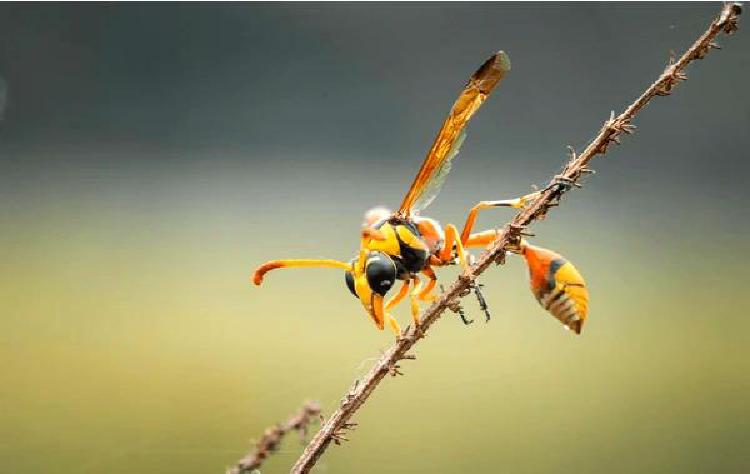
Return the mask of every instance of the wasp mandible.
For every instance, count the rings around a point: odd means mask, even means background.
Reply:
[[[260,286],[267,271],[280,268],[307,267],[337,268],[344,271],[346,286],[359,300],[378,328],[382,331],[386,323],[398,337],[402,334],[399,324],[389,312],[398,304],[408,297],[414,324],[419,325],[419,302],[433,302],[437,297],[434,293],[437,278],[433,268],[458,263],[469,272],[468,248],[485,248],[495,239],[496,231],[471,232],[479,210],[501,207],[524,208],[540,196],[540,191],[514,199],[481,201],[471,209],[461,232],[452,224],[441,226],[438,221],[419,214],[437,197],[464,140],[466,124],[510,69],[510,58],[502,50],[492,55],[471,77],[452,107],[413,182],[396,213],[380,207],[366,212],[361,232],[359,253],[352,261],[299,259],[270,261],[255,269],[253,283]],[[584,280],[573,265],[555,252],[531,245],[523,240],[513,252],[523,256],[528,266],[532,292],[540,304],[568,328],[579,334],[588,312],[588,292]],[[384,298],[398,281],[402,282],[399,291],[386,302]],[[420,275],[426,277],[426,282],[421,282]]]

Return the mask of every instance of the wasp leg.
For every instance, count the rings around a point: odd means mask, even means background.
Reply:
[[[486,317],[486,322],[490,322],[491,316],[485,297],[481,291],[483,285],[478,283],[473,286],[474,292],[479,304],[480,310],[482,310]]]
[[[478,233],[470,234],[468,239],[464,243],[465,248],[470,248],[487,247],[491,243],[492,243],[497,236],[497,230],[488,230]]]
[[[406,280],[401,287],[398,293],[391,298],[385,305],[386,317],[389,326],[396,335],[397,337],[401,337],[401,328],[396,320],[388,311],[400,303],[407,295],[409,293],[410,281]]]
[[[469,268],[462,243],[461,239],[458,238],[458,232],[455,226],[449,223],[445,228],[445,239],[443,248],[439,252],[438,257],[443,265],[449,264],[452,259],[452,255],[454,244],[456,248],[460,263],[465,270]]]
[[[351,264],[335,260],[292,259],[290,260],[273,260],[265,263],[256,269],[253,276],[253,282],[256,286],[261,284],[266,273],[271,270],[282,268],[308,268],[312,267],[319,268],[336,268],[348,271],[352,269]]]
[[[398,323],[392,315],[388,314],[386,314],[386,318],[389,325],[389,326],[396,336],[398,338],[400,337],[402,333],[400,325]]]
[[[419,292],[417,295],[417,298],[422,301],[426,301],[431,303],[437,299],[436,295],[432,294],[432,291],[436,285],[437,279],[435,272],[429,267],[424,268],[421,272],[429,278],[429,280]]]
[[[461,241],[465,244],[469,239],[479,210],[500,207],[510,207],[520,209],[525,207],[531,202],[538,198],[541,193],[539,192],[534,192],[515,199],[491,201],[481,201],[470,210],[461,235]]]
[[[419,304],[417,298],[418,292],[419,294],[421,284],[418,276],[413,276],[412,278],[414,289],[409,293],[410,301],[410,306],[412,318],[414,322],[416,327],[418,328],[420,321],[419,315],[420,311]]]
[[[386,305],[386,310],[390,310],[398,304],[405,298],[409,291],[410,281],[406,280],[401,287],[398,293],[389,300]]]

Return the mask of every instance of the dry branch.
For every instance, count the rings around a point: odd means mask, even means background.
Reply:
[[[561,173],[553,178],[537,200],[517,214],[503,230],[499,231],[495,240],[466,273],[460,276],[422,316],[419,329],[412,327],[408,328],[394,345],[388,349],[362,380],[357,380],[344,397],[338,408],[327,420],[306,448],[292,469],[292,473],[308,473],[332,441],[337,444],[346,439],[342,433],[355,426],[347,420],[362,406],[386,375],[396,375],[400,373],[398,363],[402,360],[415,358],[407,353],[440,317],[446,309],[456,308],[458,300],[469,293],[475,284],[475,279],[493,263],[503,264],[506,252],[518,244],[525,228],[535,221],[543,218],[550,209],[558,204],[563,194],[574,187],[580,187],[579,180],[585,174],[592,172],[586,166],[595,155],[605,154],[610,143],[619,144],[621,134],[631,134],[635,128],[629,122],[654,96],[669,95],[679,82],[686,80],[685,67],[695,59],[701,59],[712,49],[719,47],[712,42],[722,32],[729,34],[736,30],[741,7],[737,2],[724,5],[719,16],[711,24],[707,30],[676,62],[671,61],[659,78],[619,116],[611,115],[596,136],[580,155],[571,150],[570,159]]]
[[[306,435],[309,424],[320,415],[320,406],[314,402],[306,402],[299,412],[290,417],[284,424],[277,424],[266,429],[262,437],[256,444],[253,450],[237,462],[237,464],[226,471],[227,474],[249,474],[258,469],[270,454],[276,451],[283,438],[288,432],[293,430],[299,432],[302,437]]]

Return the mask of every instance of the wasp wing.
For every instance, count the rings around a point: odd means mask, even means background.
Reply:
[[[466,132],[462,131],[458,138],[457,138],[445,159],[430,179],[424,186],[411,207],[411,212],[417,212],[426,209],[434,200],[440,192],[444,184],[451,169],[453,161],[458,155],[461,147],[466,137]]]
[[[470,78],[464,89],[455,102],[436,137],[422,165],[404,199],[399,209],[399,213],[405,216],[409,214],[418,200],[428,188],[432,189],[431,183],[435,177],[440,176],[444,179],[446,174],[440,172],[448,161],[457,154],[456,144],[466,124],[486,99],[492,90],[500,81],[510,69],[510,60],[504,52],[500,51],[491,56]],[[455,149],[456,154],[452,153]]]

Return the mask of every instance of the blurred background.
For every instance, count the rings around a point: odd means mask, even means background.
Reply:
[[[545,183],[564,164],[568,143],[581,150],[613,110],[621,110],[663,70],[672,50],[680,52],[701,34],[720,4],[445,4],[2,4],[0,16],[0,472],[217,473],[238,459],[270,424],[284,420],[307,399],[318,400],[329,414],[354,378],[364,374],[393,337],[376,330],[335,270],[293,270],[271,273],[261,289],[248,284],[253,267],[272,258],[349,258],[355,254],[362,213],[374,205],[398,206],[448,109],[471,72],[497,48],[509,52],[514,69],[470,124],[461,157],[428,215],[459,224],[477,200],[512,198]],[[690,78],[673,96],[657,99],[636,118],[637,133],[592,166],[600,172],[534,229],[536,243],[565,254],[587,278],[591,293],[590,320],[576,338],[539,307],[527,289],[526,267],[517,258],[481,278],[494,318],[485,325],[472,297],[464,306],[478,322],[466,328],[454,315],[445,316],[404,366],[405,377],[387,380],[354,420],[361,424],[345,446],[330,448],[316,472],[729,473],[750,471],[750,339],[746,305],[750,134],[750,31],[741,31],[687,71]],[[264,473],[286,472],[303,448],[292,435],[262,469]],[[500,227],[513,213],[488,211],[480,216],[479,228]],[[396,313],[403,326],[410,320],[406,305]],[[457,273],[449,268],[439,274],[448,283]]]

